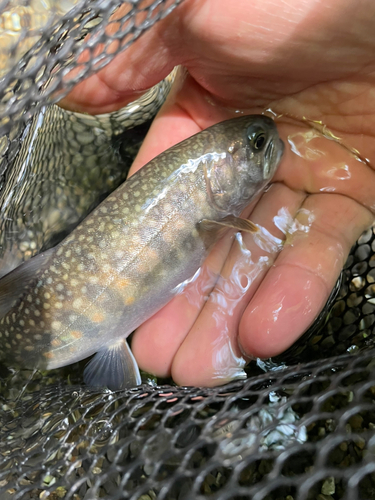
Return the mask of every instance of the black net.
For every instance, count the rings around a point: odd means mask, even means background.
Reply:
[[[145,376],[143,386],[120,393],[87,389],[82,384],[82,364],[48,372],[12,371],[2,367],[0,376],[0,499],[61,499],[90,500],[101,498],[112,500],[195,499],[272,500],[314,499],[322,500],[375,498],[375,366],[374,362],[375,282],[375,233],[371,228],[360,238],[347,261],[338,295],[305,336],[285,354],[268,362],[254,362],[247,367],[248,379],[213,389],[176,387]],[[44,106],[66,93],[72,85],[109,61],[117,51],[129,44],[178,3],[158,0],[143,2],[132,0],[122,12],[118,1],[50,2],[48,13],[36,2],[1,2],[0,70],[1,184],[0,198],[2,215],[11,204],[10,220],[17,220],[19,203],[14,173],[19,173],[19,157],[40,113],[53,113],[53,107],[43,111]],[[116,123],[109,127],[100,123],[104,151],[120,169],[110,173],[113,183],[89,199],[83,208],[76,203],[63,209],[75,211],[75,224],[123,178],[117,173],[130,163],[147,128],[133,123],[135,136],[119,134]],[[44,239],[35,246],[50,245],[71,227],[54,227],[52,214],[40,211],[37,218],[18,221],[17,228],[22,228],[20,262],[34,253],[35,234],[44,234]],[[43,190],[33,186],[27,198],[32,207],[35,191],[48,193],[45,208],[70,197],[75,191],[69,182],[51,195],[48,176]],[[72,73],[78,57],[87,46],[93,56]],[[86,180],[78,167],[72,178],[81,180],[83,190]],[[115,20],[119,25],[111,36],[106,26]],[[63,142],[67,128],[62,126],[62,138],[56,133],[58,143]],[[98,184],[102,184],[101,169],[96,168]],[[94,159],[95,168],[109,162],[105,161]],[[1,242],[4,256],[8,248],[4,238]],[[40,227],[47,216],[53,223]],[[102,44],[101,51],[94,52],[98,44]],[[58,117],[63,124],[67,115]],[[2,57],[10,51],[12,58]]]

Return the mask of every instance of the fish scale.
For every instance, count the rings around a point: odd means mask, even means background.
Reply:
[[[59,245],[33,258],[0,280],[0,346],[6,358],[19,365],[34,366],[50,369],[66,365],[97,353],[86,370],[86,382],[118,388],[139,383],[139,372],[125,339],[134,329],[159,310],[173,297],[180,284],[194,275],[214,244],[228,228],[255,230],[252,224],[239,218],[242,211],[269,183],[281,158],[283,147],[272,119],[255,115],[230,120],[216,125],[188,139],[159,155],[136,173],[105,200]]]

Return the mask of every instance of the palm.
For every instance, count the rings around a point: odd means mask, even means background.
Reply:
[[[314,135],[312,129],[300,121],[304,115],[311,120],[320,120],[347,145],[358,149],[361,155],[375,165],[375,147],[372,135],[375,115],[374,82],[372,52],[375,41],[365,30],[370,8],[374,9],[370,1],[361,9],[348,0],[333,3],[336,15],[314,0],[306,1],[303,9],[291,8],[285,15],[267,16],[269,9],[267,2],[258,2],[247,15],[245,1],[234,4],[238,11],[227,14],[223,0],[187,1],[182,6],[183,29],[179,28],[182,40],[191,42],[180,48],[171,47],[165,68],[152,68],[151,74],[134,78],[146,52],[152,65],[156,44],[168,46],[174,38],[172,19],[155,34],[150,33],[121,58],[132,63],[127,71],[120,70],[124,65],[109,66],[97,79],[83,84],[89,97],[93,88],[103,88],[95,102],[91,97],[91,111],[102,112],[118,107],[118,88],[125,89],[131,80],[139,88],[152,85],[176,63],[184,63],[192,76],[187,78],[181,90],[171,98],[155,121],[134,166],[138,168],[165,148],[214,123],[233,116],[236,107],[248,113],[261,112],[266,108],[289,117],[277,120],[283,141],[293,144],[287,151],[272,188],[263,196],[249,217],[276,238],[287,241],[282,250],[269,235],[267,251],[261,250],[250,235],[243,235],[243,247],[230,235],[223,239],[208,258],[198,279],[162,310],[138,329],[133,341],[133,351],[142,368],[162,376],[171,373],[177,382],[183,384],[218,384],[234,376],[241,376],[242,354],[268,357],[283,351],[309,326],[325,302],[337,278],[351,245],[373,218],[375,175],[370,166],[360,162],[337,142]],[[290,230],[293,219],[306,226],[307,232]],[[71,94],[70,103],[84,105],[81,93]],[[285,227],[276,227],[274,217],[278,214]]]

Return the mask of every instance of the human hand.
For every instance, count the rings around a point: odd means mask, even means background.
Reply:
[[[133,172],[166,148],[215,123],[234,116],[238,110],[246,114],[263,112],[267,108],[284,117],[277,119],[279,133],[288,147],[271,189],[264,194],[248,217],[270,233],[260,246],[251,235],[242,235],[242,247],[232,234],[221,240],[207,259],[198,278],[159,312],[140,327],[133,338],[132,349],[141,368],[160,376],[172,375],[177,383],[185,385],[216,385],[243,374],[244,358],[252,356],[271,357],[285,350],[309,327],[327,299],[352,245],[364,229],[372,223],[375,206],[375,174],[371,166],[375,164],[375,72],[373,22],[375,5],[372,1],[323,0],[259,0],[251,3],[241,0],[229,5],[223,0],[187,0],[169,16],[158,24],[98,74],[79,85],[64,102],[64,106],[101,114],[119,108],[134,97],[132,92],[149,88],[167,75],[175,65],[182,64],[190,72],[180,89],[172,94],[156,118],[132,168]],[[361,162],[338,142],[318,134],[302,121],[303,117],[320,122],[346,146],[357,149],[366,162]],[[287,241],[281,249],[278,239]]]

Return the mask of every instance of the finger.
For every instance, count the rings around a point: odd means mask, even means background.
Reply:
[[[282,131],[283,138],[291,147],[285,150],[282,166],[275,175],[275,179],[284,182],[292,189],[302,189],[309,193],[331,193],[340,194],[357,201],[365,207],[375,213],[374,193],[375,187],[375,174],[373,168],[360,160],[349,149],[352,141],[343,141],[345,145],[335,140],[329,140],[320,133],[309,127],[305,127],[300,124],[295,125],[285,124],[282,119],[277,121],[278,128]],[[366,156],[371,163],[375,165],[375,146],[370,148],[366,147]]]
[[[233,242],[233,235],[222,239],[211,252],[208,258],[193,281],[187,285],[183,292],[176,296],[163,308],[137,329],[133,337],[131,347],[139,365],[143,369],[160,377],[170,376],[172,363],[174,357],[200,312],[214,287],[223,264]]]
[[[273,232],[274,236],[265,234],[263,249],[255,244],[251,235],[241,235],[245,245],[241,247],[235,242],[222,270],[221,276],[204,307],[175,356],[172,366],[172,376],[177,383],[184,385],[216,385],[237,377],[242,377],[245,362],[237,346],[237,331],[242,312],[256,289],[265,273],[280,249],[280,238],[284,234],[274,226],[273,217],[282,208],[289,210],[293,216],[304,198],[304,193],[294,192],[282,185],[276,183],[265,193],[251,215],[251,220]],[[253,245],[248,244],[252,241]]]
[[[239,342],[244,353],[254,356],[265,358],[277,355],[293,344],[298,337],[310,326],[324,305],[337,279],[352,245],[360,235],[373,221],[371,213],[349,198],[330,194],[308,196],[303,206],[314,215],[314,221],[310,230],[306,237],[300,237],[291,241],[280,254],[243,314],[239,327]]]

